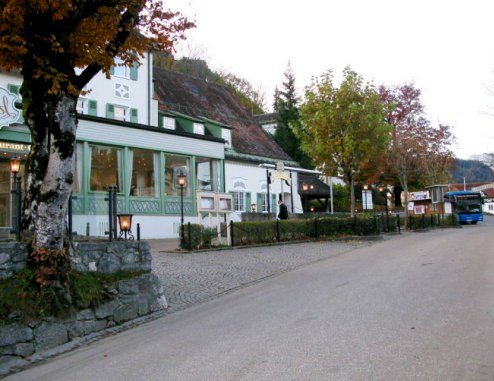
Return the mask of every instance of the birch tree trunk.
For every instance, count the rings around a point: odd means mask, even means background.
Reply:
[[[31,133],[32,147],[26,163],[25,190],[22,221],[23,230],[32,238],[32,251],[29,259],[34,263],[37,274],[37,281],[41,286],[48,285],[67,289],[67,283],[69,266],[64,247],[65,224],[68,204],[74,178],[74,152],[77,123],[76,108],[77,96],[59,90],[55,95],[50,93],[42,80],[31,79],[25,75],[21,92],[23,99],[24,116]]]

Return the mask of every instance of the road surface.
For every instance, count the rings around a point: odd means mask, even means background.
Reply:
[[[215,380],[494,380],[494,228],[489,222],[459,229],[442,229],[425,233],[409,233],[369,245],[356,246],[354,250],[262,281],[100,341],[6,378],[6,380],[78,380]],[[297,250],[298,245],[288,245],[286,250]]]

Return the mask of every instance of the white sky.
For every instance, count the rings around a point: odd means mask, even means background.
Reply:
[[[187,33],[188,40],[183,44],[204,49],[203,56],[213,69],[223,69],[246,79],[256,88],[260,86],[264,89],[268,106],[272,107],[272,97],[275,86],[281,87],[283,76],[289,61],[294,73],[299,96],[303,95],[303,88],[310,84],[311,78],[331,69],[338,78],[346,65],[377,85],[399,85],[412,81],[422,92],[422,100],[426,107],[429,118],[434,124],[443,123],[452,126],[458,142],[454,150],[458,157],[467,159],[470,155],[494,151],[494,111],[489,115],[489,107],[494,108],[494,95],[489,95],[487,88],[494,85],[494,0],[459,1],[455,0],[298,0],[252,0],[248,1],[222,0],[169,0],[166,5],[196,20],[197,28]]]

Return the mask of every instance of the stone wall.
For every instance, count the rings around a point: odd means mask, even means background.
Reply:
[[[93,272],[111,273],[121,270],[130,270],[151,272],[151,256],[149,245],[146,241],[104,241],[74,242],[69,251],[73,269],[80,272]],[[26,244],[15,242],[9,242],[5,243],[0,243],[0,279],[5,279],[12,276],[17,272],[25,267],[27,255]]]
[[[130,270],[150,272],[152,257],[150,251],[149,244],[145,241],[90,241],[86,242],[74,242],[69,254],[71,258],[73,268],[78,271],[83,272],[93,272],[112,273],[121,270]]]
[[[4,279],[8,278],[12,276],[17,272],[25,267],[27,255],[26,245],[22,243],[16,242],[8,242],[4,243],[0,243],[0,279]]]
[[[57,347],[82,341],[89,336],[119,327],[123,324],[167,308],[167,304],[163,288],[158,278],[151,271],[151,253],[147,242],[125,242],[91,242],[75,243],[70,252],[74,269],[82,272],[95,271],[110,273],[123,269],[145,271],[143,275],[134,278],[119,281],[114,288],[107,291],[114,296],[111,300],[93,309],[85,309],[64,318],[45,318],[25,324],[16,322],[0,327],[0,377],[15,371],[43,358],[42,353]],[[10,244],[10,252],[4,245],[0,246],[0,259],[8,258],[2,264],[10,263],[2,267],[6,274],[11,274],[24,266],[26,255],[25,245],[17,244]]]

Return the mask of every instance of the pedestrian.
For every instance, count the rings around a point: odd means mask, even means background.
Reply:
[[[288,211],[287,206],[283,203],[282,199],[278,200],[279,209],[278,218],[281,220],[286,220],[288,217]]]

